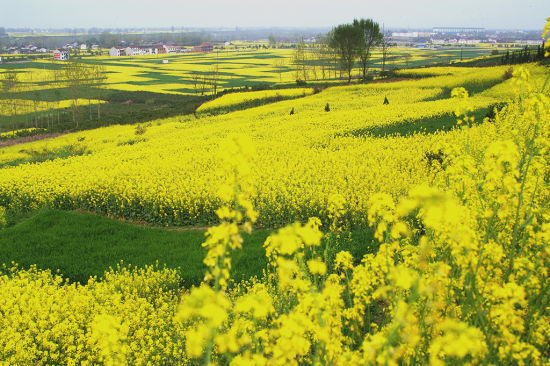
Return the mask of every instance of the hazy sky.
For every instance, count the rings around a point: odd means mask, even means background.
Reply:
[[[550,16],[550,0],[441,0],[437,1],[423,0],[290,0],[156,0],[0,0],[0,27],[72,27],[114,27],[118,28],[133,27],[201,27],[234,26],[330,27],[343,22],[349,22],[354,18],[372,18],[391,27],[430,28],[434,26],[463,26],[516,29],[539,29],[543,27],[545,18]]]

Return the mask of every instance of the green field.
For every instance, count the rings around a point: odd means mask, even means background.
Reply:
[[[13,262],[18,264],[22,268],[28,268],[33,265],[40,269],[48,269],[60,273],[69,280],[85,284],[91,276],[102,277],[104,272],[119,265],[138,267],[156,264],[179,270],[184,286],[198,285],[202,281],[206,267],[202,261],[207,251],[201,246],[205,238],[205,229],[155,228],[117,220],[83,212],[48,210],[41,210],[25,216],[11,219],[10,227],[0,230],[0,267],[3,263],[8,266]],[[267,237],[275,231],[263,229],[244,236],[243,250],[236,251],[231,255],[234,268],[233,279],[237,281],[247,280],[253,277],[261,277],[267,263],[263,245]],[[348,239],[341,242],[338,249],[351,251],[358,263],[365,254],[374,252],[377,246],[372,236],[372,230],[348,232]]]
[[[160,118],[193,113],[201,103],[213,97],[213,92],[275,89],[296,87],[297,74],[292,59],[294,51],[290,49],[266,49],[252,50],[223,50],[208,54],[188,54],[124,57],[82,57],[81,61],[88,64],[102,64],[105,68],[107,78],[102,86],[102,91],[94,90],[94,85],[72,88],[65,83],[57,81],[64,63],[41,60],[30,62],[0,64],[0,78],[5,71],[16,71],[19,84],[11,93],[0,90],[0,133],[32,127],[45,129],[51,132],[92,128],[118,123],[145,122]],[[388,70],[458,62],[462,56],[463,60],[477,59],[490,54],[494,46],[480,45],[476,47],[440,49],[391,48],[384,67]],[[335,85],[344,82],[334,60],[316,56],[312,52],[309,58],[308,87]],[[379,72],[383,66],[380,52],[374,51],[371,62],[371,72]],[[71,108],[73,97],[80,100],[75,117]],[[95,106],[98,98],[105,103],[99,108]],[[97,113],[97,109],[102,109],[102,117]],[[281,100],[281,97],[274,97],[271,101]],[[242,107],[252,106],[249,102]],[[268,99],[256,105],[267,103]],[[10,104],[7,100],[17,100]],[[354,75],[360,77],[357,70]]]

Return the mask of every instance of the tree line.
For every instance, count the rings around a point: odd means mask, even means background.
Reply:
[[[545,50],[543,41],[541,45],[538,45],[536,49],[530,48],[527,46],[520,50],[510,52],[509,49],[501,58],[501,65],[509,65],[525,63],[544,60]]]
[[[101,121],[101,101],[103,87],[107,78],[105,67],[99,64],[89,64],[73,60],[60,65],[53,63],[51,69],[40,74],[40,79],[32,72],[27,74],[28,78],[23,79],[19,70],[9,69],[0,74],[0,118],[0,130],[11,131],[15,137],[17,130],[32,128],[39,128],[52,129],[68,119],[72,122],[74,128],[78,128],[82,117],[80,107],[82,99],[87,99],[89,120]],[[62,100],[70,100],[69,107],[61,106]],[[47,88],[42,87],[47,84]]]

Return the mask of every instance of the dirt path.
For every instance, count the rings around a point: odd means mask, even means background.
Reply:
[[[36,141],[50,138],[54,138],[63,135],[67,134],[69,132],[61,132],[59,133],[41,134],[13,139],[12,140],[0,141],[0,148],[5,147],[11,146],[24,143]]]

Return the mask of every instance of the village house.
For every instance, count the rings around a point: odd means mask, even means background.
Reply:
[[[153,54],[153,49],[149,47],[130,46],[125,49],[125,53],[127,56],[131,56],[144,55]]]
[[[194,49],[195,52],[213,52],[213,44],[208,42],[204,42],[199,46],[195,46]]]
[[[164,47],[166,51],[166,53],[177,53],[181,52],[182,48],[182,47],[176,44],[165,44]]]
[[[54,60],[64,61],[69,59],[69,54],[67,50],[62,48],[60,49],[58,49],[54,50],[53,55]]]
[[[166,48],[162,45],[154,45],[153,48],[153,53],[156,54],[162,54],[166,53]]]
[[[125,54],[125,50],[123,47],[115,46],[109,50],[109,53],[111,57],[115,57],[124,56]]]
[[[63,46],[64,49],[73,49],[78,47],[79,46],[77,42],[72,42],[74,43],[68,43]]]
[[[83,42],[80,46],[80,50],[84,50],[84,51],[88,49],[87,45],[84,43]]]

